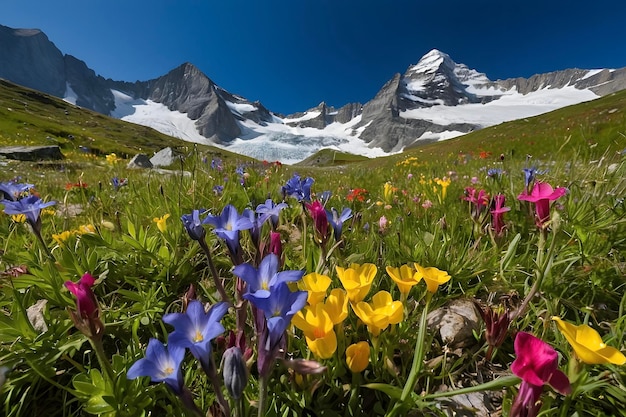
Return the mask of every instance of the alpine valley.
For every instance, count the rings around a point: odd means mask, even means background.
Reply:
[[[443,52],[433,49],[403,73],[394,75],[368,103],[349,103],[337,109],[323,102],[316,107],[296,114],[282,115],[273,112],[258,101],[253,102],[216,84],[191,63],[185,63],[156,79],[135,82],[117,81],[99,76],[82,61],[70,55],[64,54],[38,29],[15,29],[0,25],[0,78],[61,98],[70,103],[126,121],[151,127],[165,134],[191,142],[212,145],[263,160],[278,160],[284,163],[292,163],[305,159],[324,147],[372,157],[387,155],[423,143],[447,139],[502,122],[534,116],[567,106],[598,98],[626,88],[626,69],[569,69],[534,75],[529,78],[516,78],[492,81],[486,75],[459,63]]]

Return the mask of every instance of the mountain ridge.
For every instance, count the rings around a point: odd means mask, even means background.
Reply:
[[[274,113],[258,101],[250,101],[219,86],[190,62],[184,63],[160,77],[146,81],[127,82],[104,79],[77,58],[63,54],[42,31],[35,29],[13,29],[0,25],[0,56],[5,64],[0,64],[0,77],[56,96],[106,115],[120,115],[122,119],[157,128],[165,126],[163,110],[151,119],[150,104],[165,106],[176,118],[183,114],[190,120],[181,129],[177,123],[165,121],[167,133],[188,140],[234,149],[261,159],[271,159],[286,152],[294,160],[301,159],[325,146],[374,156],[403,151],[405,147],[461,135],[502,121],[502,117],[486,120],[462,112],[494,110],[499,101],[512,103],[513,97],[525,96],[526,107],[517,106],[518,113],[507,107],[509,120],[599,97],[626,88],[626,68],[593,70],[570,69],[535,75],[531,77],[491,81],[483,73],[456,62],[448,55],[436,49],[431,50],[403,73],[396,73],[367,104],[349,103],[337,109],[323,102],[314,108],[287,116]],[[532,93],[547,101],[532,111]],[[567,96],[552,100],[549,89]],[[440,116],[442,112],[463,114],[454,118]],[[139,114],[139,106],[143,106],[143,112]],[[127,111],[118,111],[123,106]]]

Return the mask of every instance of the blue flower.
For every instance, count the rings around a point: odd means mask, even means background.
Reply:
[[[502,169],[498,168],[489,168],[486,175],[492,178],[497,178],[501,177],[503,173]]]
[[[254,226],[248,217],[244,216],[240,216],[237,210],[234,206],[229,204],[225,207],[220,215],[208,215],[206,219],[202,222],[213,225],[215,227],[214,231],[216,235],[225,241],[231,254],[235,257],[238,252],[239,248],[240,231],[250,229]]]
[[[243,298],[249,300],[253,305],[264,313],[269,333],[269,339],[270,349],[275,346],[282,336],[289,325],[293,316],[299,312],[306,305],[308,294],[306,291],[291,291],[286,282],[280,282],[272,287],[268,297],[260,297],[255,293],[244,294]]]
[[[216,196],[218,196],[222,195],[224,188],[222,185],[216,185],[213,187],[213,191]]]
[[[6,182],[0,182],[0,193],[4,194],[5,198],[8,200],[14,201],[18,200],[23,193],[29,190],[35,186],[32,184],[22,184],[12,181]]]
[[[260,215],[259,221],[261,225],[265,223],[269,218],[272,222],[272,226],[275,230],[278,224],[280,211],[289,206],[284,202],[277,204],[275,204],[272,199],[267,199],[264,204],[259,204],[256,209],[256,213]]]
[[[181,216],[181,219],[185,228],[192,239],[198,241],[204,239],[206,232],[200,220],[200,210],[193,210],[191,214],[185,214]]]
[[[302,278],[304,271],[294,270],[278,272],[280,260],[275,254],[271,253],[264,257],[259,266],[258,270],[248,263],[237,265],[233,270],[233,274],[239,277],[248,284],[246,294],[253,294],[257,298],[268,298],[274,287],[282,283],[296,281]]]
[[[327,214],[327,218],[333,228],[335,240],[339,242],[342,232],[343,223],[352,217],[352,212],[350,208],[344,208],[340,216],[338,212],[334,207],[330,210],[326,210]]]
[[[128,185],[128,180],[127,178],[123,178],[121,179],[116,176],[111,179],[111,183],[115,191],[118,191],[120,187]]]
[[[178,346],[184,348],[189,348],[193,356],[201,362],[203,368],[208,369],[211,352],[211,340],[224,332],[224,328],[220,321],[228,310],[228,303],[222,302],[213,305],[206,313],[202,303],[197,300],[192,300],[189,304],[185,313],[171,313],[163,316],[163,321],[173,326],[176,330],[170,334],[168,338],[168,342],[169,346]]]
[[[311,201],[311,187],[314,181],[315,180],[309,177],[302,179],[298,174],[294,174],[292,178],[288,180],[285,186],[282,187],[282,192],[284,199],[288,196],[295,197],[299,201]]]
[[[127,373],[127,379],[135,379],[142,376],[149,376],[152,382],[164,382],[177,394],[183,393],[183,378],[182,371],[180,366],[185,354],[185,347],[174,345],[170,345],[166,348],[158,339],[151,338],[148,344],[145,357],[135,362],[130,368]]]
[[[1,200],[0,202],[5,205],[4,212],[9,215],[24,214],[28,222],[34,228],[38,228],[40,225],[40,213],[42,209],[57,203],[53,201],[45,203],[38,197],[34,195],[30,195],[15,201],[7,200]]]

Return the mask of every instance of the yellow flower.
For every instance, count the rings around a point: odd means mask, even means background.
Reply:
[[[167,226],[166,221],[170,216],[170,214],[168,213],[161,217],[157,217],[153,218],[153,222],[155,222],[157,226],[161,233],[163,233],[167,230]]]
[[[24,214],[13,214],[15,215],[11,215],[12,220],[17,223],[24,223],[26,220],[26,215]]]
[[[586,364],[601,364],[610,363],[623,366],[626,362],[626,356],[616,349],[604,344],[598,332],[587,325],[583,324],[577,326],[563,321],[557,316],[551,317],[557,324],[558,329],[568,341],[579,359]]]
[[[397,285],[399,289],[402,294],[408,294],[413,286],[417,284],[421,279],[422,277],[415,269],[408,265],[403,265],[399,268],[388,266],[386,268],[387,273]]]
[[[331,291],[326,300],[324,304],[325,310],[329,315],[334,325],[336,325],[342,322],[347,318],[348,314],[348,299],[346,291],[342,289],[336,288]]]
[[[391,294],[386,291],[380,291],[372,297],[371,303],[364,302],[360,302],[353,306],[355,313],[368,327],[368,329],[372,335],[377,336],[391,324],[397,324],[401,322],[403,318],[403,306],[402,302],[393,300]]]
[[[395,191],[395,189],[394,188],[390,182],[385,182],[384,187],[383,194],[385,202],[390,203],[393,199],[393,195]]]
[[[364,299],[369,291],[374,278],[377,272],[377,268],[374,264],[366,263],[361,265],[353,263],[349,268],[336,267],[337,274],[343,286],[347,292],[349,300],[353,303],[356,303]]]
[[[332,357],[337,348],[337,339],[333,327],[333,323],[325,309],[323,304],[319,303],[313,306],[307,306],[293,317],[292,322],[295,326],[303,331],[309,349],[318,357],[322,359],[326,359]]]
[[[445,271],[440,270],[434,267],[429,267],[425,268],[416,263],[414,263],[415,268],[419,274],[421,274],[425,281],[427,285],[427,290],[431,293],[435,293],[439,286],[447,282],[451,279],[451,276]]]
[[[73,231],[65,231],[58,234],[52,234],[52,239],[60,245],[64,244],[75,232]]]
[[[92,224],[88,224],[86,225],[81,225],[76,231],[75,229],[75,233],[79,235],[86,234],[95,234],[96,232],[95,226]]]
[[[112,165],[113,165],[120,161],[121,159],[120,157],[119,159],[115,153],[110,153],[112,154],[107,154],[105,158],[106,158],[106,162]]]
[[[331,280],[328,276],[316,273],[311,273],[304,276],[298,283],[298,289],[309,292],[307,300],[309,305],[314,305],[320,302],[325,298],[327,290],[331,284]]]
[[[55,215],[56,213],[56,211],[52,209],[46,208],[42,210],[41,211],[41,215]]]
[[[348,346],[346,350],[346,363],[348,367],[353,373],[357,373],[361,372],[366,369],[369,363],[370,349],[368,342],[362,341],[355,344]]]

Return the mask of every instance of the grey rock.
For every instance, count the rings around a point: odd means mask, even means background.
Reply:
[[[466,347],[476,343],[474,332],[479,329],[479,318],[472,302],[467,299],[455,299],[446,305],[430,312],[427,317],[428,328],[437,331],[443,343],[454,349]]]
[[[64,159],[64,157],[59,146],[53,145],[49,146],[18,146],[0,147],[0,156],[3,156],[9,159],[25,161],[60,160]]]
[[[150,162],[150,158],[147,155],[143,154],[137,154],[131,159],[127,165],[127,168],[152,168],[152,163]]]
[[[164,167],[172,165],[173,163],[182,160],[182,155],[174,150],[170,147],[162,149],[153,155],[155,156],[149,159],[153,167]]]
[[[48,300],[44,299],[39,300],[33,305],[27,308],[27,317],[34,329],[40,333],[45,333],[48,329],[43,313]]]

